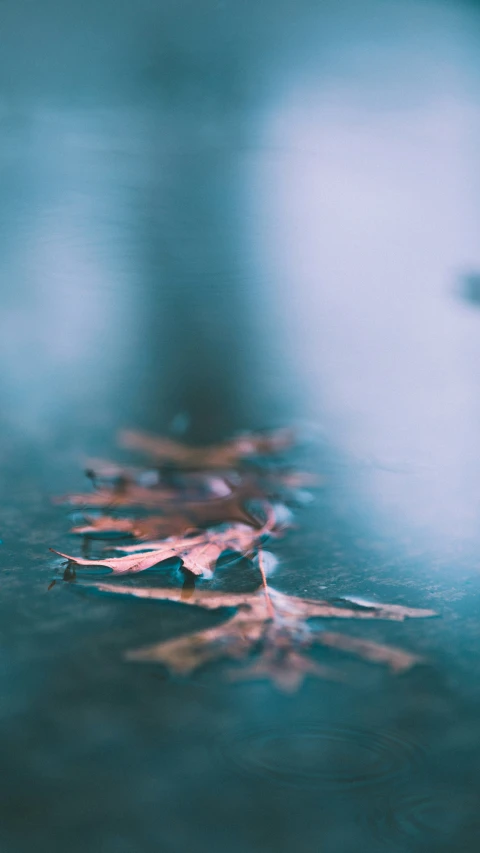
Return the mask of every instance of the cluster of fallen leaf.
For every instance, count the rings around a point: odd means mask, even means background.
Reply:
[[[93,585],[99,592],[165,601],[177,601],[209,610],[228,607],[226,619],[218,626],[127,653],[128,660],[161,662],[174,672],[186,675],[211,660],[228,657],[248,664],[229,672],[232,678],[269,678],[283,690],[296,690],[307,674],[338,679],[342,674],[302,654],[314,644],[340,649],[368,660],[389,665],[394,672],[404,672],[421,659],[404,650],[324,629],[322,623],[309,623],[309,619],[399,619],[434,616],[434,611],[342,599],[335,603],[286,595],[269,586],[265,564],[264,540],[281,536],[289,524],[285,505],[298,490],[315,483],[311,475],[284,468],[277,457],[291,446],[294,437],[288,429],[266,434],[246,434],[212,447],[190,447],[172,440],[131,431],[120,434],[121,445],[147,455],[152,463],[147,467],[124,467],[98,460],[91,461],[87,473],[94,487],[90,493],[69,495],[61,501],[84,510],[83,522],[71,530],[88,540],[121,535],[133,539],[135,543],[113,547],[116,555],[97,559],[54,552],[68,560],[65,578],[75,577],[75,566],[106,567],[115,575],[137,574],[173,558],[180,559],[185,578],[184,587],[170,588],[130,586],[95,581]],[[195,588],[195,576],[210,579],[221,556],[228,552],[254,560],[263,582],[255,592],[242,594]]]

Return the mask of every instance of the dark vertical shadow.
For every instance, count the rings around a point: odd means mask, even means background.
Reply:
[[[248,214],[248,194],[252,192],[249,173],[249,122],[244,103],[225,104],[225,77],[229,72],[228,66],[219,65],[213,83],[207,81],[199,106],[181,93],[173,108],[154,107],[151,173],[139,237],[139,266],[143,279],[137,333],[141,348],[134,355],[135,375],[132,379],[132,413],[137,422],[150,428],[165,429],[178,413],[185,413],[191,422],[191,436],[200,441],[212,441],[235,429],[273,425],[279,417],[287,391],[278,380],[286,368],[272,343],[277,331],[264,315],[268,302],[261,293],[262,283],[246,234],[245,218]]]
[[[195,434],[200,440],[210,438],[232,428],[249,424],[260,403],[261,394],[256,384],[256,366],[260,360],[263,344],[259,342],[251,297],[254,286],[249,277],[248,265],[242,253],[238,229],[239,162],[235,152],[206,145],[201,140],[196,147],[190,138],[186,145],[180,127],[177,152],[172,148],[161,164],[154,183],[158,190],[158,199],[151,197],[147,223],[146,256],[144,263],[146,296],[145,311],[141,320],[143,331],[141,367],[135,383],[139,419],[166,426],[179,411],[188,414]]]

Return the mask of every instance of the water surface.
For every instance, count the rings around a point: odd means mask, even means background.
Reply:
[[[478,850],[480,506],[478,307],[464,283],[478,276],[478,13],[474,4],[426,3],[168,3],[33,4],[2,0],[0,14],[5,44],[0,59],[0,346],[1,562],[2,584],[0,847],[5,853],[35,850],[104,853],[228,849],[235,853],[352,853],[355,849],[446,852]],[[279,590],[309,597],[357,596],[438,610],[439,620],[354,626],[361,636],[404,646],[428,662],[402,676],[331,653],[348,683],[309,680],[295,696],[284,696],[266,682],[227,683],[216,665],[185,681],[170,678],[161,667],[124,664],[124,650],[214,624],[217,615],[138,601],[93,597],[60,582],[47,591],[57,564],[47,547],[72,550],[67,513],[51,504],[52,496],[82,487],[84,457],[116,454],[115,431],[125,425],[166,432],[186,413],[189,441],[214,442],[238,430],[298,423],[304,442],[297,461],[324,475],[324,485],[296,515],[299,527],[275,547],[281,562],[274,581]],[[252,581],[246,576],[225,575],[223,583],[246,587]]]

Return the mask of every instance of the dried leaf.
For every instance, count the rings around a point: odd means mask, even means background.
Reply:
[[[221,545],[207,541],[188,549],[184,550],[181,555],[184,568],[199,576],[213,573],[217,561],[223,549]]]
[[[114,533],[124,533],[139,539],[149,539],[183,534],[192,529],[191,521],[180,515],[171,516],[152,516],[144,518],[117,518],[110,516],[99,516],[98,518],[86,517],[86,524],[74,526],[70,532],[81,535],[94,535],[101,539],[101,534],[108,536]]]
[[[402,621],[406,618],[419,618],[430,617],[436,615],[435,611],[428,609],[409,608],[402,605],[393,605],[352,598],[344,597],[338,600],[352,603],[362,610],[371,610],[380,611],[384,614],[389,613],[388,618],[397,621]]]
[[[161,549],[153,551],[149,551],[119,558],[111,558],[103,560],[99,559],[91,559],[76,557],[51,549],[50,550],[60,556],[77,565],[90,567],[90,568],[98,566],[110,568],[115,574],[133,573],[137,573],[145,570],[165,560],[178,556],[178,552],[167,545]]]
[[[175,490],[147,488],[129,484],[121,493],[114,490],[102,489],[92,493],[75,494],[62,498],[59,502],[66,502],[74,506],[112,508],[124,506],[152,509],[161,507],[163,515],[148,523],[145,519],[144,526],[145,530],[156,529],[160,532],[169,529],[168,518],[173,517],[172,526],[174,530],[184,530],[194,527],[220,523],[224,521],[241,522],[259,527],[261,523],[244,505],[253,497],[263,497],[262,493],[256,489],[253,482],[249,481],[233,489],[226,496],[195,501],[179,500]]]
[[[226,607],[231,611],[220,625],[127,653],[130,660],[161,662],[175,672],[186,675],[209,661],[227,657],[242,661],[249,659],[248,665],[231,673],[231,678],[268,678],[283,691],[296,690],[308,675],[340,679],[340,674],[305,656],[303,652],[313,644],[336,648],[373,662],[386,664],[395,672],[403,672],[422,659],[402,649],[320,629],[311,619],[383,619],[396,621],[436,615],[432,611],[346,598],[333,601],[321,601],[286,595],[269,587],[263,553],[259,545],[263,537],[291,525],[290,511],[283,504],[293,496],[299,502],[309,498],[297,490],[319,484],[312,475],[265,465],[244,466],[246,460],[278,453],[294,443],[290,429],[261,434],[249,433],[210,447],[191,447],[172,440],[133,431],[123,431],[119,440],[126,447],[149,454],[157,460],[153,468],[121,466],[100,460],[91,461],[87,473],[95,488],[92,494],[74,494],[62,500],[73,506],[98,507],[107,511],[120,507],[139,508],[152,514],[145,517],[85,517],[85,524],[74,527],[73,532],[85,535],[129,534],[138,540],[134,545],[114,548],[122,555],[96,560],[55,552],[69,561],[64,578],[72,579],[75,575],[74,565],[107,567],[115,574],[139,573],[176,556],[183,562],[186,578],[183,589],[144,588],[106,583],[92,584],[98,591],[155,600],[176,602],[209,610]],[[253,593],[225,593],[195,588],[194,576],[211,576],[220,554],[228,550],[254,557],[262,578],[262,587]],[[249,509],[253,501],[263,506],[267,517],[264,525]],[[267,502],[282,500],[278,506]]]
[[[292,489],[313,488],[322,484],[323,480],[317,475],[309,472],[297,471],[289,471],[281,472],[273,472],[269,475],[273,482],[287,489]]]
[[[64,496],[56,499],[56,503],[74,506],[109,508],[124,506],[136,506],[148,508],[157,508],[177,499],[177,493],[174,489],[160,488],[149,488],[128,483],[124,483],[121,487],[111,488],[102,488],[90,493],[77,493]]]
[[[246,669],[232,673],[233,678],[269,678],[281,689],[288,691],[296,690],[307,674],[338,679],[340,674],[309,659],[298,651],[315,643],[338,648],[372,661],[388,664],[396,673],[408,669],[422,659],[400,649],[354,638],[333,632],[317,631],[306,623],[311,617],[396,620],[436,615],[431,611],[406,608],[400,617],[395,606],[345,608],[332,606],[329,602],[304,599],[283,594],[265,585],[253,593],[236,594],[201,590],[190,590],[188,599],[182,599],[182,590],[175,589],[127,587],[109,583],[95,583],[95,588],[103,592],[156,600],[171,601],[207,609],[230,608],[236,611],[221,625],[127,653],[127,660],[161,662],[175,673],[187,674],[210,661],[226,657],[243,660],[256,650],[261,653]]]
[[[284,594],[268,586],[268,597],[265,596],[265,589],[261,587],[252,593],[228,593],[209,590],[196,590],[186,603],[208,609],[217,609],[223,607],[241,608],[250,611],[250,618],[259,618],[264,621],[269,618],[267,604],[268,598],[272,601],[277,617],[282,619],[285,623],[294,622],[302,622],[310,618],[375,619],[398,621],[398,616],[390,610],[389,606],[385,605],[381,608],[367,608],[349,609],[332,605],[329,601],[307,599]],[[181,590],[177,588],[137,587],[99,582],[94,586],[102,591],[123,595],[160,600],[181,601]],[[436,616],[436,612],[432,610],[408,608],[408,618],[426,618]]]
[[[118,464],[110,461],[98,459],[89,459],[87,465],[86,474],[98,488],[100,483],[111,488],[126,488],[131,485],[149,488],[166,488],[174,490],[177,498],[187,499],[224,497],[232,491],[232,486],[225,483],[225,477],[232,476],[232,472],[217,472],[213,475],[210,471],[166,470],[162,471],[158,468],[145,468]]]
[[[145,474],[145,469],[141,467],[127,465],[123,465],[103,459],[97,458],[87,458],[85,462],[86,473],[91,479],[112,481],[125,480],[135,482]],[[159,477],[159,472],[153,472]]]
[[[272,528],[266,525],[259,530],[243,524],[232,524],[224,529],[212,528],[202,531],[193,536],[181,538],[170,537],[168,541],[173,543],[177,541],[183,550],[188,547],[204,546],[210,543],[220,546],[220,552],[230,550],[238,553],[247,554],[252,551],[259,539],[272,532]],[[146,542],[140,542],[133,545],[126,545],[118,546],[114,549],[126,553],[134,553],[147,550],[155,550],[162,547],[167,540],[153,540]]]
[[[108,567],[115,573],[138,573],[173,557],[181,558],[185,567],[197,575],[210,575],[218,558],[223,551],[230,550],[245,553],[251,550],[259,539],[264,535],[271,532],[275,522],[274,517],[269,513],[266,523],[259,529],[237,524],[232,525],[225,530],[206,530],[195,536],[185,537],[171,537],[157,542],[143,543],[115,549],[125,552],[126,556],[103,559],[92,559],[80,558],[50,549],[74,564],[91,567],[98,566]]]
[[[200,607],[207,609],[250,607],[252,606],[252,598],[259,593],[219,593],[208,590],[194,590],[191,596],[185,601],[182,596],[182,588],[167,588],[126,586],[115,583],[95,582],[92,586],[99,591],[108,593],[152,600],[168,601]],[[261,603],[261,595],[259,594],[259,603]]]
[[[85,535],[99,535],[103,534],[108,535],[116,533],[121,533],[134,535],[134,522],[132,519],[116,518],[109,516],[90,517],[86,516],[84,524],[75,526],[69,531],[74,534]]]
[[[191,469],[206,469],[219,468],[226,469],[237,466],[241,461],[249,457],[275,454],[285,449],[293,444],[294,438],[293,432],[289,429],[282,429],[271,433],[259,434],[247,433],[225,442],[215,445],[203,447],[193,447],[165,438],[153,436],[139,431],[125,430],[120,433],[119,441],[121,445],[130,449],[139,450],[157,459],[163,463],[170,463],[182,468]]]

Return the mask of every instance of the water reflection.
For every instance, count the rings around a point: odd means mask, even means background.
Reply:
[[[285,359],[274,360],[270,350],[272,329],[253,276],[249,247],[244,235],[246,208],[244,186],[249,170],[241,151],[242,127],[238,128],[238,149],[228,137],[233,118],[214,113],[208,117],[220,136],[206,141],[202,133],[203,125],[187,127],[186,117],[180,117],[177,139],[170,126],[168,147],[161,157],[161,141],[151,160],[151,177],[145,207],[143,244],[147,247],[146,256],[138,258],[143,278],[138,291],[146,296],[140,314],[141,351],[135,358],[137,372],[131,396],[137,401],[137,419],[150,425],[167,424],[179,413],[187,412],[192,430],[199,440],[210,441],[242,426],[271,424],[278,415],[279,401],[289,393],[272,391],[271,373],[285,371]]]

